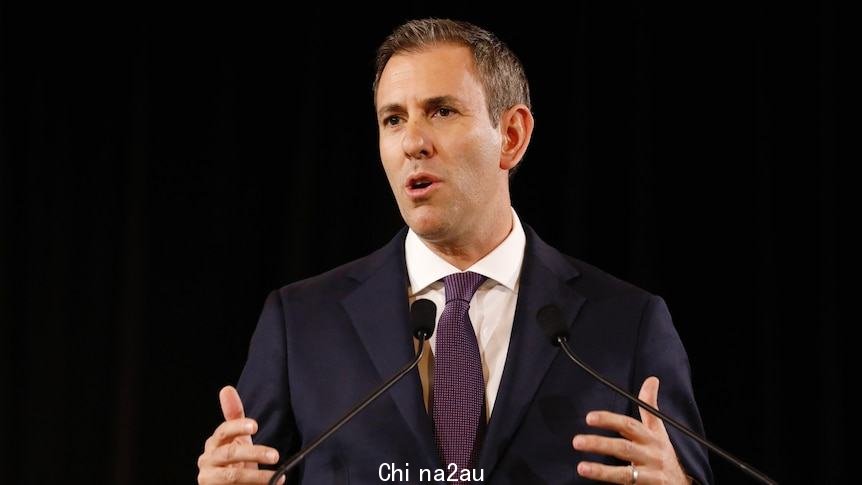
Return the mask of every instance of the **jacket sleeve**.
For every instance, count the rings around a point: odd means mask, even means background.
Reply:
[[[258,431],[253,438],[254,443],[266,445],[278,449],[282,461],[298,450],[300,441],[293,416],[288,378],[286,328],[288,320],[282,299],[278,291],[273,291],[268,296],[250,343],[247,360],[237,386],[244,406],[246,416],[258,420]]]
[[[658,408],[671,417],[685,425],[699,435],[704,436],[703,426],[693,392],[689,362],[687,354],[675,329],[668,309],[663,299],[657,296],[651,295],[644,308],[638,333],[635,367],[633,375],[632,389],[637,393],[645,379],[650,376],[657,376],[660,381],[658,401]],[[685,473],[701,484],[712,483],[713,479],[708,459],[707,449],[670,425],[666,425],[669,436]],[[639,418],[639,412],[632,405],[632,415]]]

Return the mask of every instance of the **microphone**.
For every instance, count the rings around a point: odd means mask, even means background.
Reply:
[[[412,304],[410,310],[410,321],[413,336],[419,340],[419,346],[415,359],[404,367],[395,375],[375,390],[355,406],[343,417],[331,427],[312,442],[294,455],[276,471],[269,481],[269,485],[275,485],[281,476],[285,475],[302,461],[305,457],[366,407],[382,395],[390,388],[417,366],[424,353],[424,343],[433,334],[436,317],[436,305],[429,299],[419,299]]]
[[[550,339],[552,344],[560,346],[568,357],[581,368],[600,382],[665,422],[671,425],[686,435],[714,452],[729,462],[735,465],[762,483],[773,485],[778,483],[748,464],[713,444],[662,412],[622,389],[602,376],[574,354],[567,343],[568,337],[568,331],[558,307],[553,304],[549,304],[540,309],[537,314],[538,325]]]

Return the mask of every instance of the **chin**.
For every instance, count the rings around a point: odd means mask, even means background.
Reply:
[[[448,228],[447,219],[436,210],[424,207],[413,210],[405,219],[409,227],[418,235],[422,238],[428,240],[435,240],[439,239],[446,233]]]

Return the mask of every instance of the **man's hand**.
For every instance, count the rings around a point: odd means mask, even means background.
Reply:
[[[256,421],[245,417],[242,403],[236,389],[231,386],[225,386],[219,393],[220,403],[225,420],[206,441],[203,454],[198,459],[199,474],[197,482],[201,485],[234,484],[266,484],[275,472],[266,470],[258,470],[258,464],[275,464],[278,460],[278,451],[272,448],[253,444],[251,437],[258,429]],[[283,476],[278,483],[284,483]]]
[[[620,484],[687,484],[691,481],[686,477],[681,467],[662,421],[644,409],[640,408],[641,421],[626,416],[604,411],[594,411],[587,414],[586,421],[590,426],[618,432],[622,438],[614,438],[595,435],[576,435],[573,440],[573,447],[578,450],[612,456],[624,461],[631,462],[633,466],[612,466],[589,462],[580,462],[577,469],[579,474],[590,479]],[[643,401],[658,409],[657,401],[659,381],[656,377],[649,377],[644,382],[638,397]],[[634,470],[638,470],[635,481]]]

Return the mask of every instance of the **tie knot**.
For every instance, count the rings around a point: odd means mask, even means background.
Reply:
[[[453,273],[443,278],[445,289],[446,304],[457,299],[469,303],[477,289],[487,278],[479,273],[469,272]]]

